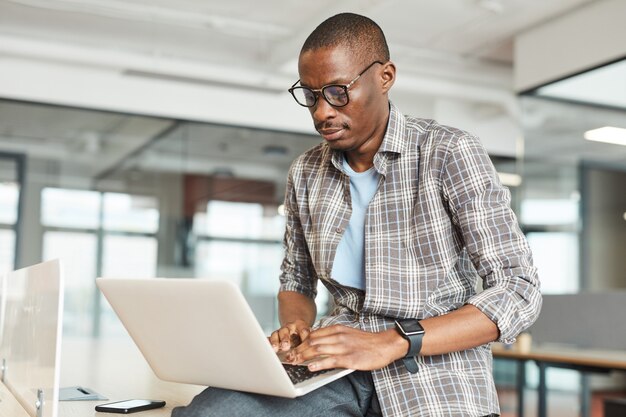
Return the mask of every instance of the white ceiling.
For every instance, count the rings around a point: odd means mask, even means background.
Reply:
[[[0,0],[0,55],[45,61],[71,61],[82,65],[105,66],[110,57],[117,57],[117,62],[111,64],[141,76],[162,76],[216,84],[228,83],[229,88],[254,84],[263,87],[284,89],[285,80],[297,79],[296,60],[301,44],[314,27],[324,19],[338,12],[351,11],[367,15],[379,23],[387,35],[392,57],[398,66],[400,77],[404,74],[414,80],[450,80],[470,86],[493,86],[512,92],[513,39],[515,35],[538,24],[596,0],[362,0],[299,2],[291,0],[229,0]],[[172,120],[6,102],[0,104],[0,151],[25,152],[36,158],[46,158],[82,167],[83,175],[97,175],[111,168],[175,126]],[[217,165],[235,159],[261,166],[274,157],[281,168],[299,152],[315,143],[315,139],[298,141],[290,148],[287,137],[267,135],[255,145],[261,152],[252,152],[249,147],[230,144],[219,153],[192,152],[197,162],[186,167]],[[218,128],[193,127],[200,141],[213,136],[216,146],[233,138]],[[261,150],[270,145],[288,146],[287,154],[280,157],[268,155]],[[163,146],[153,149],[152,155],[169,153],[179,161],[182,150]],[[148,70],[137,62],[153,62]],[[432,98],[438,95],[437,87],[433,85]],[[186,63],[186,67],[179,65],[166,65],[173,62]],[[188,71],[195,64],[200,71]],[[150,159],[146,156],[143,163],[146,167]]]
[[[457,65],[470,68],[496,63],[507,67],[511,66],[513,37],[519,32],[592,1],[588,0],[553,0],[547,1],[511,0],[343,0],[318,0],[314,2],[298,2],[291,0],[233,0],[229,1],[183,0],[0,0],[0,35],[59,42],[108,50],[132,52],[158,57],[163,56],[268,72],[285,71],[295,75],[295,60],[301,44],[314,27],[326,18],[338,12],[351,11],[368,15],[379,23],[387,35],[393,59],[406,71],[413,73],[432,73],[442,68]]]

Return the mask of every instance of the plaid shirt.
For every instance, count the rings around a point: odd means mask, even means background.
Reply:
[[[351,216],[350,182],[342,166],[343,155],[322,143],[297,158],[290,169],[285,200],[287,223],[284,241],[286,254],[281,269],[281,291],[295,291],[314,298],[319,278],[334,298],[335,308],[316,325],[343,324],[375,333],[393,327],[394,319],[411,318],[423,319],[448,313],[466,304],[473,304],[498,325],[501,341],[510,343],[537,318],[541,304],[538,279],[529,247],[510,208],[510,193],[500,182],[487,153],[477,138],[463,131],[437,124],[434,120],[405,117],[392,104],[385,137],[374,159],[374,167],[381,175],[378,190],[369,205],[365,223],[365,291],[343,286],[330,276],[337,247]],[[419,373],[410,374],[400,360],[372,373],[384,416],[481,416],[500,412],[492,374],[492,358],[489,344],[471,349],[434,356],[418,356]],[[483,292],[476,291],[478,277],[483,279]]]

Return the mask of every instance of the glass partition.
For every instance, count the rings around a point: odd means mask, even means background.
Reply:
[[[24,143],[28,158],[25,187],[24,233],[15,236],[15,196],[20,187],[15,177],[0,180],[0,267],[11,268],[9,260],[17,248],[22,248],[22,258],[29,263],[60,256],[67,260],[68,280],[65,331],[70,335],[104,335],[121,333],[112,314],[96,289],[94,279],[99,275],[222,278],[238,282],[267,330],[275,326],[276,293],[281,258],[284,218],[281,211],[288,168],[295,158],[321,141],[313,135],[105,112],[0,100],[0,150],[15,150],[16,143]],[[587,286],[581,272],[581,232],[585,226],[581,214],[580,163],[584,160],[607,160],[622,165],[626,159],[621,147],[585,142],[584,131],[600,121],[619,123],[624,113],[615,110],[597,109],[530,97],[521,98],[525,142],[524,159],[498,156],[491,157],[499,172],[521,176],[509,185],[513,206],[534,250],[546,293],[574,292]],[[320,315],[327,310],[327,293],[321,288],[318,303]],[[26,242],[21,246],[16,241],[20,235]],[[56,122],[45,128],[49,119]]]
[[[28,158],[26,184],[29,190],[26,197],[24,258],[27,263],[59,257],[66,261],[67,277],[64,332],[69,336],[112,336],[126,334],[117,319],[97,290],[94,281],[97,276],[140,277],[190,277],[231,280],[238,283],[264,328],[270,332],[276,325],[276,294],[282,258],[282,238],[285,220],[280,212],[288,169],[294,158],[319,142],[317,136],[221,125],[0,100],[0,151],[23,144]],[[15,186],[8,180],[0,183],[0,195],[9,197],[0,200],[0,266],[14,267],[3,260],[11,257],[15,247],[11,222],[16,217],[9,207],[15,199]],[[322,288],[318,302],[320,314],[326,310],[327,295]]]
[[[566,80],[558,83],[558,88],[540,89],[520,98],[524,144],[524,157],[520,162],[520,172],[524,180],[518,190],[521,226],[527,235],[539,273],[543,294],[573,294],[581,292],[607,292],[626,288],[626,275],[620,272],[624,270],[623,246],[626,233],[626,204],[623,198],[626,194],[626,146],[586,140],[587,132],[606,126],[626,128],[626,109],[604,105],[593,100],[578,100],[571,94],[570,83]],[[579,372],[551,368],[547,381],[549,388],[567,391],[579,391],[582,385]],[[618,89],[599,89],[593,94],[618,100],[624,94]],[[536,367],[529,365],[527,369],[527,380],[530,386],[536,386],[539,380]],[[592,385],[623,386],[623,381],[607,383],[606,378],[602,381],[593,381]],[[496,369],[504,364],[495,363]]]
[[[28,414],[34,417],[40,415],[44,417],[57,416],[59,388],[60,365],[60,353],[63,311],[63,283],[61,265],[57,259],[30,267],[7,273],[3,282],[2,294],[4,311],[3,332],[0,347],[0,358],[4,362],[3,381]],[[38,403],[42,404],[42,410],[38,410]]]
[[[585,207],[614,206],[612,217],[626,210],[619,196],[626,195],[626,185],[620,172],[626,171],[626,146],[585,140],[586,132],[604,126],[626,127],[626,110],[523,95],[521,99],[525,154],[521,167],[524,180],[520,192],[522,225],[528,236],[542,280],[542,290],[546,293],[574,293],[587,290],[602,291],[626,287],[626,278],[623,274],[618,278],[610,279],[594,276],[594,272],[585,267],[585,259],[592,257],[598,258],[598,245],[591,245],[588,237],[608,234],[601,232],[600,211],[593,209],[593,218]],[[591,182],[584,180],[591,166],[599,166],[614,172],[603,181],[597,181],[590,187]],[[619,215],[617,221],[611,223],[616,236],[626,233],[626,222]],[[623,257],[609,255],[614,269],[623,269]]]

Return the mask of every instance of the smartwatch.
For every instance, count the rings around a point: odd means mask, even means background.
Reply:
[[[395,320],[395,328],[402,337],[409,342],[409,348],[407,354],[403,359],[404,364],[408,371],[412,373],[418,373],[418,366],[415,358],[420,352],[422,344],[422,339],[425,333],[423,328],[417,319],[406,319],[404,320]]]

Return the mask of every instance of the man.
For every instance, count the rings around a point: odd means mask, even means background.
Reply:
[[[499,408],[492,376],[490,342],[499,340],[510,343],[537,318],[541,303],[539,284],[529,248],[509,206],[510,195],[500,182],[485,150],[473,135],[432,121],[405,116],[387,99],[396,75],[382,30],[370,19],[346,12],[324,21],[306,40],[298,60],[300,79],[289,90],[300,105],[307,107],[324,142],[300,156],[290,168],[285,201],[287,222],[279,299],[279,316],[282,327],[271,335],[270,343],[295,363],[310,361],[311,371],[345,367],[358,371],[296,400],[282,399],[210,389],[195,398],[187,410],[192,415],[461,416],[497,415]],[[329,289],[336,307],[314,327],[316,285],[319,279]],[[484,292],[475,291],[478,276],[483,280]],[[236,411],[224,404],[236,404],[242,407]]]

